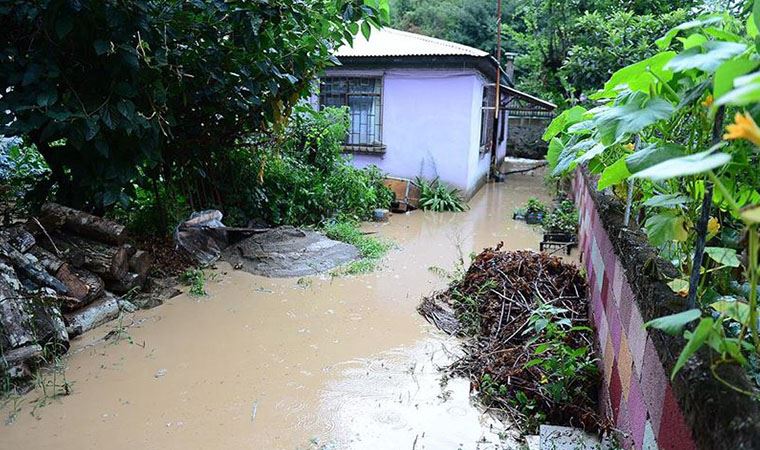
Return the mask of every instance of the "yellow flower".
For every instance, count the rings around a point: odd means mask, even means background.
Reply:
[[[629,144],[625,144],[624,147],[626,149],[629,151],[633,151],[635,149],[635,145],[632,143],[627,143]]]
[[[711,94],[709,94],[706,98],[701,104],[703,106],[707,108],[711,107],[713,105],[714,99],[713,95]]]
[[[542,374],[541,376],[540,383],[543,384],[547,384],[549,381],[545,374]]]
[[[720,223],[716,217],[710,217],[707,227],[709,234],[715,234],[719,231],[721,227]]]
[[[727,133],[722,137],[726,140],[745,139],[753,143],[758,146],[760,146],[760,129],[750,114],[745,112],[736,114],[734,123],[730,124],[726,128]]]

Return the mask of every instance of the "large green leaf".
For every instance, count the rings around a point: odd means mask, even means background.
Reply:
[[[660,49],[665,49],[669,47],[673,40],[680,32],[701,27],[708,25],[717,24],[723,22],[723,17],[718,15],[710,15],[687,22],[681,24],[668,31],[665,36],[662,37],[655,42]]]
[[[549,164],[549,167],[553,168],[557,166],[561,154],[565,147],[563,142],[558,138],[554,137],[550,142],[548,148],[546,157]]]
[[[718,312],[727,316],[728,317],[741,323],[747,323],[749,316],[750,309],[748,304],[737,300],[731,297],[722,297],[722,299],[709,305]]]
[[[689,201],[689,197],[679,194],[663,194],[659,195],[655,195],[646,200],[643,204],[650,207],[666,207],[681,206]]]
[[[735,88],[721,96],[715,104],[715,106],[727,105],[744,106],[750,104],[755,103],[760,101],[760,72],[754,72],[749,74],[737,77],[733,81]]]
[[[701,317],[701,311],[698,309],[693,309],[672,315],[660,317],[650,321],[645,324],[645,328],[651,328],[658,329],[673,336],[680,334],[685,325]]]
[[[731,160],[731,155],[724,153],[717,153],[712,150],[708,150],[703,152],[691,155],[675,158],[662,162],[642,171],[635,173],[632,177],[654,180],[662,180],[702,173],[722,166],[726,164]]]
[[[548,142],[570,126],[587,119],[587,110],[580,106],[576,106],[564,111],[551,122],[543,136],[543,140]]]
[[[686,220],[683,216],[672,210],[668,210],[649,217],[645,223],[646,232],[650,242],[655,246],[661,246],[666,243],[673,241],[683,242],[687,239],[688,235],[686,228]]]
[[[748,73],[756,68],[760,63],[756,60],[752,60],[747,57],[729,60],[723,63],[716,71],[714,77],[714,81],[713,96],[717,99],[733,89],[735,79]]]
[[[760,223],[760,206],[755,206],[743,210],[741,214],[742,219],[750,223]]]
[[[646,94],[641,92],[625,92],[619,96],[614,106],[600,112],[595,117],[595,122],[601,136],[601,142],[608,146],[621,141],[631,135],[639,132],[657,122],[669,118],[675,109],[671,103],[659,97],[651,98]]]
[[[671,70],[674,72],[682,72],[693,69],[698,69],[709,74],[715,72],[722,63],[740,54],[746,50],[746,45],[734,42],[712,41],[708,41],[701,46],[693,47],[683,51],[672,59],[665,65],[665,69]]]
[[[693,333],[689,333],[687,336],[687,343],[684,347],[674,367],[671,376],[672,380],[678,372],[683,367],[690,357],[700,349],[713,331],[714,322],[712,318],[706,317],[700,321]]]
[[[739,267],[741,263],[737,255],[737,251],[731,248],[717,247],[706,247],[705,252],[708,256],[719,264],[724,266],[733,267]]]
[[[626,157],[626,163],[628,170],[632,175],[668,160],[677,157],[683,156],[685,152],[685,147],[676,144],[664,143],[652,143]]]
[[[601,143],[597,143],[577,158],[576,163],[582,163],[588,161],[600,155],[605,151],[607,147]]]
[[[623,157],[611,165],[605,168],[600,177],[597,187],[598,190],[602,190],[606,188],[617,184],[627,179],[630,175],[626,165],[625,157]]]
[[[639,91],[647,93],[650,91],[650,87],[657,82],[657,76],[665,82],[671,81],[673,73],[664,69],[664,67],[672,58],[676,56],[676,52],[670,51],[658,53],[658,54],[639,62],[623,68],[614,73],[610,79],[605,83],[604,88],[591,96],[592,99],[596,99],[611,98],[617,95],[620,86],[625,86],[632,91]]]

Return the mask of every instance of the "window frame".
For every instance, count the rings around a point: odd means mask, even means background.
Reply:
[[[482,90],[481,110],[480,119],[480,132],[478,144],[479,146],[479,153],[481,157],[491,151],[494,137],[493,134],[495,122],[494,112],[495,108],[494,100],[495,94],[495,85],[484,84]]]
[[[362,97],[370,96],[378,98],[378,113],[375,117],[375,122],[371,125],[374,131],[369,135],[373,137],[375,142],[357,143],[350,143],[352,135],[350,127],[348,131],[343,146],[344,151],[348,152],[367,153],[381,153],[385,152],[386,147],[383,142],[384,96],[385,90],[383,74],[348,74],[344,75],[336,74],[330,74],[320,78],[318,101],[319,109],[329,106],[343,106],[349,108],[349,120],[351,120],[350,96]],[[324,88],[328,81],[334,81],[332,80],[344,81],[346,87],[345,91],[330,96],[340,98],[340,105],[326,105],[325,99]],[[375,86],[379,92],[351,92],[351,80],[360,80],[362,79],[371,79],[375,81]]]

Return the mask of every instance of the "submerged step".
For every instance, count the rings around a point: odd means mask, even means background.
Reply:
[[[546,425],[541,425],[539,433],[540,450],[602,450],[607,448],[602,443],[596,435],[590,434],[580,429],[570,427]],[[529,441],[529,448],[533,449]]]

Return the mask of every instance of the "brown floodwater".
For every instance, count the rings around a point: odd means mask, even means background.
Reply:
[[[123,317],[122,340],[102,339],[120,324],[110,323],[75,341],[64,361],[66,378],[73,392],[32,410],[41,395],[37,390],[15,402],[7,403],[0,412],[11,424],[0,425],[0,449],[199,449],[222,448],[277,449],[464,449],[511,448],[512,430],[471,403],[468,380],[452,379],[442,386],[439,368],[452,360],[459,350],[457,342],[431,327],[415,310],[422,297],[445,286],[446,280],[429,268],[454,269],[457,259],[502,241],[508,249],[538,248],[541,230],[510,219],[514,209],[533,195],[547,200],[542,177],[518,175],[500,184],[488,184],[474,197],[467,213],[414,213],[393,216],[387,224],[365,224],[365,228],[398,244],[385,258],[380,269],[367,275],[333,278],[327,275],[295,279],[268,279],[232,270],[228,264],[220,263],[207,284],[208,296],[197,298],[182,294],[157,308]]]

